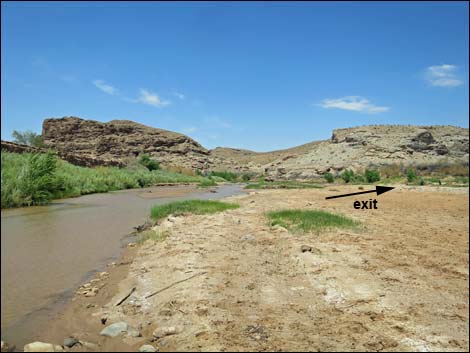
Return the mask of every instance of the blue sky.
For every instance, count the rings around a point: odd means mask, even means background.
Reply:
[[[2,139],[11,139],[12,129],[40,131],[43,118],[50,117],[75,116],[102,121],[128,119],[152,126],[184,133],[196,139],[206,147],[227,146],[263,151],[290,147],[315,140],[330,138],[332,129],[369,124],[468,125],[469,114],[468,105],[468,4],[464,2],[394,3],[280,3],[183,3],[14,3],[2,2],[2,42],[1,111]]]

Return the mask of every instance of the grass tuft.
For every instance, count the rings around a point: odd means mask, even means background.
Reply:
[[[148,240],[150,240],[154,242],[159,242],[163,241],[169,236],[169,232],[165,230],[163,231],[158,231],[150,229],[139,234],[137,242],[138,244],[142,244]]]
[[[197,215],[208,214],[225,211],[225,210],[234,209],[239,207],[239,205],[231,203],[227,203],[219,201],[207,200],[187,200],[185,201],[178,201],[165,204],[161,205],[154,205],[151,209],[151,217],[155,220],[159,220],[164,218],[170,215],[197,214]]]
[[[267,215],[270,221],[271,226],[279,225],[290,230],[304,233],[313,230],[317,230],[327,228],[353,228],[359,225],[359,223],[345,216],[317,210],[285,210],[268,212]]]
[[[304,189],[319,188],[323,188],[323,186],[313,183],[309,182],[287,181],[279,181],[271,182],[261,181],[256,183],[252,183],[246,186],[245,189]]]

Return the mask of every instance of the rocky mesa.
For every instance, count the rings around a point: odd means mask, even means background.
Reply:
[[[316,141],[288,149],[262,153],[239,149],[218,147],[212,150],[208,150],[189,137],[179,133],[151,127],[126,120],[115,120],[105,123],[73,117],[65,117],[58,119],[46,119],[43,124],[43,139],[46,145],[55,149],[61,153],[74,153],[91,158],[125,160],[146,152],[165,166],[174,166],[203,171],[212,170],[223,170],[261,174],[277,179],[306,179],[322,175],[327,172],[338,173],[347,168],[358,170],[372,166],[377,167],[389,164],[422,165],[444,162],[449,163],[469,163],[469,128],[449,126],[372,125],[334,130],[330,140]]]
[[[118,159],[123,160],[129,157],[136,157],[141,154],[146,153],[155,158],[164,166],[182,166],[194,169],[207,169],[209,151],[187,136],[174,132],[147,126],[127,120],[114,120],[106,123],[90,120],[86,120],[75,117],[64,117],[59,119],[45,119],[43,123],[42,134],[45,145],[64,153],[76,153],[95,158],[106,159]]]

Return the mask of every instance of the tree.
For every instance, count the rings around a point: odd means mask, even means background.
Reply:
[[[13,142],[20,144],[22,144],[34,147],[42,147],[44,146],[41,135],[29,130],[23,132],[15,130],[12,132]]]

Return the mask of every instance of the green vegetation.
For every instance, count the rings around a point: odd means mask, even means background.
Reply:
[[[12,132],[13,142],[20,144],[28,145],[34,147],[43,147],[44,145],[42,141],[42,136],[33,132],[29,130],[23,132],[15,130]]]
[[[356,227],[359,223],[342,215],[335,214],[324,211],[312,210],[297,210],[287,210],[268,212],[267,215],[270,221],[271,226],[279,225],[291,230],[304,233],[313,230],[318,230],[324,228],[332,228],[336,227],[343,228],[347,228]]]
[[[331,173],[328,172],[324,174],[324,176],[325,180],[329,183],[333,183],[334,181],[334,177],[332,173]]]
[[[364,173],[364,176],[367,182],[370,183],[378,182],[381,179],[379,171],[374,169],[366,169]]]
[[[2,151],[1,156],[1,208],[26,206],[46,204],[53,199],[78,196],[93,193],[144,187],[160,183],[200,182],[208,179],[197,176],[190,176],[162,170],[150,171],[142,166],[133,168],[100,167],[96,168],[87,168],[75,166],[59,159],[51,153],[45,154],[32,154],[26,153],[22,154],[12,153]]]
[[[384,184],[393,183],[406,183],[410,185],[425,185],[462,186],[468,186],[469,169],[468,162],[454,162],[440,161],[442,162],[431,164],[418,164],[411,166],[405,166],[402,164],[394,164],[385,166],[380,169],[381,174],[385,176]]]
[[[154,242],[160,242],[164,240],[168,237],[169,233],[168,231],[161,231],[150,229],[145,231],[144,231],[138,235],[138,238],[137,243],[140,244],[144,243],[145,241],[150,240]]]
[[[238,176],[236,173],[225,171],[211,171],[208,176],[210,177],[213,176],[222,178],[230,182],[236,182],[238,178]]]
[[[147,154],[144,154],[140,156],[139,160],[139,164],[147,168],[149,171],[158,170],[160,169],[160,167],[159,163],[155,160],[150,158],[151,157]]]
[[[308,182],[290,181],[281,181],[267,182],[263,180],[258,182],[250,184],[245,187],[247,189],[302,189],[319,188],[324,187],[315,183]]]
[[[406,173],[407,180],[410,184],[410,182],[414,182],[417,178],[416,172],[415,169],[410,167],[411,168],[407,168]]]
[[[344,172],[339,176],[345,181],[343,182],[347,183],[351,182],[354,178],[354,172],[351,170],[346,169],[346,170],[342,171]]]
[[[9,158],[17,155],[2,152],[1,157],[2,166],[1,171],[1,207],[8,207],[26,205],[39,205],[48,203],[54,196],[54,192],[60,188],[60,180],[56,177],[57,159],[52,153],[42,154],[32,154],[22,155],[23,159]]]
[[[189,200],[185,201],[178,201],[165,204],[161,205],[154,205],[151,209],[151,215],[152,219],[157,220],[164,218],[171,214],[174,215],[179,215],[192,213],[193,214],[210,214],[227,210],[232,209],[238,208],[239,205],[231,203],[226,203],[218,201],[206,200]]]
[[[207,179],[201,180],[201,182],[197,185],[201,188],[203,188],[215,186],[217,185],[216,181],[210,177]]]

